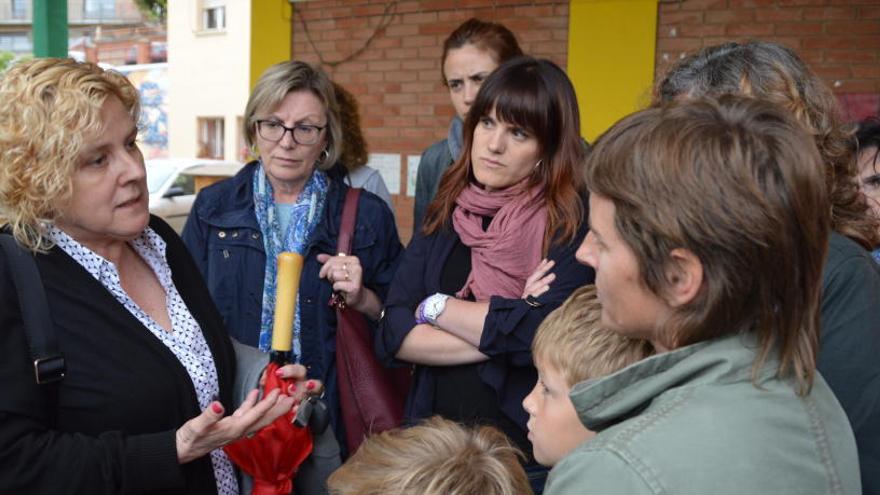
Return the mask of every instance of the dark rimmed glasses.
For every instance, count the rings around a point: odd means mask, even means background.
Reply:
[[[327,127],[308,124],[296,124],[292,127],[287,127],[281,123],[275,120],[257,120],[257,131],[260,137],[268,141],[275,142],[280,142],[289,130],[295,143],[302,145],[311,145],[316,143],[319,139],[321,132]]]

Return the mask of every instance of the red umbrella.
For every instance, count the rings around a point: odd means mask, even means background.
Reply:
[[[292,479],[298,467],[311,453],[313,446],[312,435],[307,427],[300,428],[293,424],[294,416],[293,412],[288,412],[249,438],[243,438],[223,448],[231,460],[254,480],[252,495],[286,495],[292,493]],[[274,362],[267,366],[264,394],[276,388],[285,394],[290,381],[278,378],[275,372],[280,366]]]

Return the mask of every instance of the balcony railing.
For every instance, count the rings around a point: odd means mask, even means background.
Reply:
[[[68,0],[68,24],[73,25],[83,25],[100,24],[104,25],[123,24],[134,24],[143,22],[144,18],[132,0]],[[32,0],[0,0],[0,25],[28,25],[32,23]]]

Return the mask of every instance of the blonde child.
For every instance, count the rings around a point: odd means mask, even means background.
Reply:
[[[449,495],[519,495],[532,493],[526,474],[520,462],[522,455],[503,433],[491,426],[466,427],[435,415],[414,427],[386,431],[368,438],[354,455],[328,479],[329,493],[333,495],[381,495],[392,494]]]
[[[533,344],[533,356],[539,377],[534,389],[523,401],[523,406],[530,416],[527,425],[535,459],[543,465],[552,466],[576,447],[594,436],[581,422],[568,395],[572,386],[579,382],[608,375],[653,354],[653,346],[647,341],[623,337],[600,326],[601,306],[596,296],[595,286],[589,285],[577,290],[557,309],[550,314],[538,328]]]

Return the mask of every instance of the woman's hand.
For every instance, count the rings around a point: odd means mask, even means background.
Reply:
[[[554,273],[547,273],[555,264],[554,260],[542,259],[533,272],[526,280],[525,286],[521,298],[525,299],[530,296],[537,297],[549,290],[550,284],[554,281],[556,277]]]
[[[378,320],[382,310],[382,302],[374,292],[363,286],[363,269],[357,256],[345,255],[332,256],[328,254],[319,254],[316,259],[323,264],[318,277],[325,278],[331,283],[333,291],[343,295],[346,305],[366,315],[373,320]]]
[[[268,425],[277,418],[291,410],[294,404],[294,398],[283,395],[278,390],[274,390],[258,403],[258,390],[252,390],[239,408],[230,416],[223,417],[224,410],[220,402],[214,401],[198,416],[184,423],[176,432],[176,442],[178,461],[183,464],[203,456],[240,438],[253,433]]]
[[[334,256],[326,254],[319,254],[317,258],[319,262],[323,264],[319,273],[319,277],[325,278],[331,283],[334,292],[338,292],[344,295],[346,304],[350,306],[358,306],[362,301],[364,294],[364,290],[362,278],[362,269],[359,259],[355,256],[342,255]]]
[[[289,364],[278,368],[275,372],[277,377],[286,380],[291,381],[287,388],[287,394],[294,399],[294,403],[298,405],[306,395],[320,395],[323,390],[323,385],[320,380],[306,379],[307,371],[305,367],[299,364]],[[265,385],[266,374],[264,370],[259,382],[261,390]]]

